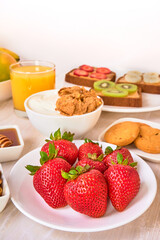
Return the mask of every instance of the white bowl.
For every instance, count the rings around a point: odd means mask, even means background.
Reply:
[[[12,94],[11,87],[11,80],[8,80],[0,82],[0,101],[4,101],[10,98],[11,98]]]
[[[24,145],[24,143],[19,129],[17,125],[5,125],[0,127],[0,131],[2,129],[8,129],[12,128],[16,130],[19,141],[19,145],[15,146],[6,147],[2,148],[0,148],[0,162],[4,162],[18,160],[18,159],[20,156],[22,152]]]
[[[58,97],[58,90],[56,89],[54,90],[50,90],[37,93],[32,95],[28,98],[26,99],[24,103],[27,115],[33,126],[37,129],[46,137],[50,136],[51,133],[56,131],[59,127],[61,130],[61,132],[68,131],[75,134],[73,139],[77,139],[82,137],[95,126],[100,116],[102,110],[103,104],[103,102],[95,111],[81,115],[67,116],[62,115],[58,113],[58,110],[56,115],[48,115],[44,113],[43,114],[32,110],[29,108],[28,103],[31,98],[40,94],[52,94],[52,96],[56,95],[55,96],[56,101]],[[55,101],[53,104],[53,108],[55,109]]]
[[[10,196],[10,192],[7,182],[5,178],[1,164],[0,165],[0,170],[2,174],[3,188],[3,192],[1,197],[0,195],[0,212],[2,212],[6,205],[8,201]]]

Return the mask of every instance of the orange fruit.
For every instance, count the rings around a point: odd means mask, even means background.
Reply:
[[[0,82],[3,81],[10,79],[10,73],[9,66],[14,63],[16,63],[15,57],[14,59],[11,55],[10,55],[6,53],[2,52],[0,52]]]

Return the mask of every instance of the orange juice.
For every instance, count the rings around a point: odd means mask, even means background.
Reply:
[[[17,63],[17,67],[14,63],[15,66],[11,67],[10,78],[11,76],[12,95],[13,99],[14,107],[16,110],[25,111],[24,104],[25,99],[34,93],[55,88],[55,68],[51,67],[52,66],[32,65],[23,65],[19,63]]]

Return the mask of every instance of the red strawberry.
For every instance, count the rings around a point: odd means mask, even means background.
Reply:
[[[102,68],[97,68],[96,71],[97,73],[108,74],[112,71],[111,70],[107,68],[101,67]]]
[[[123,147],[124,148],[117,147],[114,151],[111,147],[107,147],[105,150],[105,154],[108,154],[104,157],[103,162],[107,167],[107,168],[112,165],[111,161],[115,161],[113,162],[117,163],[117,153],[118,153],[122,154],[123,158],[124,159],[128,159],[128,164],[132,163],[133,162],[134,162],[130,152],[129,151],[129,150]]]
[[[83,65],[79,67],[80,69],[88,72],[93,72],[94,68],[88,65]]]
[[[88,76],[88,72],[83,70],[77,69],[73,71],[73,74],[79,76]]]
[[[104,173],[104,177],[106,178],[108,185],[109,193],[109,197],[112,203],[112,204],[117,211],[123,211],[137,194],[139,190],[140,186],[140,179],[137,170],[133,167],[129,165],[124,165],[128,163],[124,161],[123,160],[121,164],[115,164],[109,167]],[[135,167],[136,163],[134,163]]]
[[[84,166],[88,164],[90,167],[100,171],[100,172],[104,173],[104,172],[107,168],[103,162],[102,163],[103,158],[103,154],[101,154],[98,158],[96,153],[92,154],[88,153],[88,158],[85,158],[77,162],[76,166],[79,166],[86,167]]]
[[[101,79],[106,79],[107,78],[106,74],[98,73],[93,73],[89,76],[92,78]]]
[[[62,171],[69,171],[71,167],[69,163],[65,160],[61,158],[56,157],[56,154],[54,159],[49,159],[46,153],[45,152],[41,152],[41,157],[40,161],[42,165],[43,166],[35,166],[27,165],[26,167],[31,173],[31,175],[35,175],[33,177],[33,185],[35,189],[41,196],[47,204],[53,208],[57,208],[66,206],[68,204],[67,203],[64,196],[64,186],[67,180],[62,177],[61,172]],[[50,149],[53,148],[55,150],[54,146],[50,144]]]
[[[89,139],[85,139],[85,143],[83,144],[79,147],[78,158],[79,161],[83,159],[84,160],[85,158],[88,159],[88,153],[92,154],[96,153],[98,158],[101,154],[103,154],[102,148],[98,145],[99,144],[92,141]]]
[[[54,134],[54,137],[51,133],[50,138],[50,140],[46,140],[47,142],[41,149],[41,151],[43,151],[47,153],[48,156],[49,154],[49,145],[50,143],[54,143],[55,147],[58,151],[58,157],[62,157],[72,165],[74,164],[78,156],[78,149],[74,143],[72,143],[73,137],[74,134],[72,134],[69,132],[67,133],[66,131],[61,137],[61,133],[59,128]]]
[[[91,169],[90,171],[90,166],[86,165],[84,168],[79,166],[75,169],[70,170],[69,173],[63,172],[62,171],[62,176],[69,180],[65,185],[64,189],[64,193],[66,201],[67,201],[68,205],[76,211],[92,217],[97,218],[102,216],[105,214],[107,207],[107,184],[105,179],[102,173],[97,170]]]

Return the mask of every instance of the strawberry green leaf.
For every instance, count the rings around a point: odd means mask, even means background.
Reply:
[[[52,140],[54,140],[53,134],[51,132],[50,137],[50,139],[45,139],[46,142],[48,142]]]
[[[104,154],[102,154],[98,156],[97,160],[101,162],[103,160],[104,156]]]
[[[60,149],[55,149],[55,147],[54,143],[50,143],[49,146],[49,155],[48,160],[51,159],[56,158],[58,153],[58,150]]]
[[[75,135],[73,132],[73,134],[70,132],[64,132],[62,136],[62,140],[63,139],[67,140],[71,142],[73,141],[73,136]]]
[[[84,172],[86,172],[91,168],[87,163],[84,167],[83,173]]]
[[[96,153],[90,154],[92,153],[88,153],[88,158],[94,161],[100,161],[100,163],[103,159],[103,156],[105,155],[102,154],[97,157],[97,154]]]
[[[83,167],[81,166],[77,166],[76,169],[77,170],[79,174],[81,174],[83,170]]]
[[[69,174],[66,172],[62,170],[61,173],[61,174],[63,178],[68,180],[69,178]]]
[[[71,169],[69,172],[69,174],[73,175],[77,174],[77,171],[75,169]]]
[[[107,148],[106,146],[105,153],[107,155],[108,155],[113,152],[113,150],[109,145]]]
[[[40,166],[36,166],[28,165],[24,167],[26,168],[26,169],[30,171],[30,175],[34,175],[40,168]]]
[[[126,158],[123,162],[122,160],[122,165],[128,165],[128,158]]]
[[[71,132],[67,132],[65,131],[62,136],[61,134],[60,127],[58,130],[54,132],[54,136],[52,132],[50,135],[50,139],[51,140],[47,139],[44,141],[48,142],[52,140],[59,140],[64,139],[72,142],[73,140],[73,136],[75,135],[74,133],[72,134]]]
[[[41,166],[42,165],[49,160],[48,156],[46,152],[40,151],[40,157],[41,155],[40,161]]]
[[[53,134],[51,132],[50,136],[50,140],[54,140]]]
[[[58,140],[62,139],[61,134],[60,127],[54,134],[54,136],[52,140]]]
[[[129,166],[134,167],[138,166],[137,165],[137,162],[133,162],[129,164]]]
[[[91,143],[99,145],[99,143],[98,142],[94,142],[91,140],[86,138],[84,139],[85,143],[87,143],[91,142]]]
[[[117,160],[118,164],[122,164],[123,159],[123,155],[119,153],[117,153]]]
[[[78,166],[75,168],[72,167],[70,171],[68,173],[63,171],[61,171],[61,173],[62,177],[68,180],[69,181],[75,179],[80,175],[88,171],[91,167],[87,164],[88,165],[83,166],[85,167],[79,166]]]
[[[119,149],[123,148],[117,145],[116,149],[114,150],[121,150]]]
[[[97,154],[96,153],[90,154],[92,153],[88,153],[88,158],[93,160],[97,160]]]

